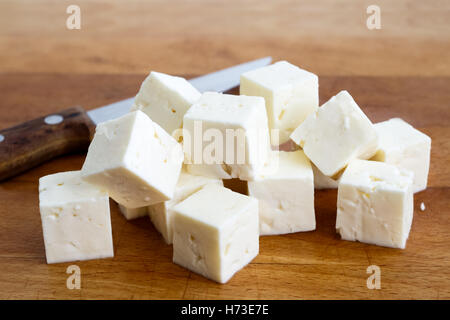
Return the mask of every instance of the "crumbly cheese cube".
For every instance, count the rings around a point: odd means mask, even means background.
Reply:
[[[381,122],[374,125],[379,137],[379,145],[377,153],[372,158],[372,160],[381,161],[399,166],[414,172],[413,192],[418,192],[426,189],[430,162],[431,138],[425,134],[419,131],[401,119],[394,118],[387,121]]]
[[[257,198],[259,202],[260,235],[271,235],[282,234],[314,230],[316,226],[315,220],[314,203],[314,191],[313,174],[310,162],[301,150],[291,152],[277,152],[279,156],[279,161],[278,170],[273,174],[260,176],[253,181],[248,181],[248,192],[249,196]]]
[[[114,257],[110,217],[109,198],[107,192],[96,187],[86,182],[81,179],[80,171],[68,171],[44,176],[39,179],[39,203],[44,239],[47,263],[55,263]]]
[[[258,203],[256,199],[237,193],[218,185],[210,184],[186,199],[174,207],[173,262],[217,282],[225,283],[239,270],[249,263],[259,253],[259,236]]]
[[[182,171],[175,189],[174,197],[170,200],[152,205],[148,207],[149,216],[155,227],[161,234],[167,244],[172,244],[173,240],[173,215],[171,210],[174,206],[182,201],[208,184],[215,184],[223,186],[222,180],[218,179],[195,175],[192,175],[186,172]]]
[[[412,186],[414,174],[410,171],[386,163],[363,160],[353,160],[346,169],[340,180],[338,189],[337,212],[336,228],[343,240],[358,241],[383,246],[398,248],[405,248],[413,217],[413,197]]]
[[[148,215],[148,211],[147,206],[143,207],[133,208],[128,208],[120,204],[118,204],[119,209],[120,211],[127,220],[131,220],[146,216]]]
[[[312,114],[292,133],[291,138],[294,142],[301,146],[308,157],[324,175],[331,177],[336,176],[353,159],[367,159],[374,155],[377,149],[378,143],[377,133],[372,123],[362,111],[347,91],[341,91],[318,109],[318,111]]]
[[[207,176],[222,179],[239,178],[243,180],[251,180],[263,167],[270,149],[267,115],[263,97],[240,96],[210,92],[207,92],[192,106],[184,116],[183,133],[183,141],[188,173]]]
[[[317,110],[319,102],[318,85],[318,76],[302,69],[285,61],[280,61],[271,65],[247,72],[241,75],[240,84],[240,94],[255,96],[261,96],[265,98],[266,105],[270,129],[275,129],[279,130],[279,136],[271,134],[271,141],[273,145],[279,145],[289,140],[289,136],[295,128],[299,126],[306,118],[309,114],[313,113]]]
[[[174,134],[175,130],[182,128],[183,116],[193,103],[200,98],[200,92],[189,83],[186,79],[153,71],[143,82],[139,91],[135,98],[135,100],[131,110],[141,110],[149,116],[153,121],[157,123],[170,134]]]
[[[82,170],[82,177],[87,181],[104,188],[115,201],[128,208],[137,208],[168,200],[172,198],[182,165],[183,157],[181,145],[143,112],[138,110],[125,115],[117,119],[101,123],[97,126],[94,138],[89,148]]]
[[[319,190],[324,189],[337,189],[339,179],[336,180],[324,175],[313,163],[312,165],[311,163],[314,177],[314,188]]]

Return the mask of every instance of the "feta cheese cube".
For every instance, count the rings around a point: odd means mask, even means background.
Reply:
[[[148,207],[149,215],[152,222],[155,227],[161,234],[167,244],[172,244],[173,240],[173,215],[171,210],[174,206],[202,188],[206,185],[211,184],[216,184],[223,186],[222,180],[196,175],[192,175],[186,172],[182,171],[175,189],[174,197],[170,200],[152,205]]]
[[[147,114],[152,120],[158,124],[170,134],[174,134],[175,130],[182,128],[183,116],[193,103],[200,98],[201,93],[183,78],[169,75],[153,71],[143,82],[132,107],[131,111],[140,110]]]
[[[312,165],[313,174],[314,178],[314,188],[319,190],[324,189],[337,189],[339,180],[340,179],[336,180],[324,175],[314,164],[310,164]]]
[[[217,282],[225,283],[239,270],[251,261],[259,253],[259,236],[258,203],[256,199],[237,193],[218,185],[210,184],[186,199],[174,207],[173,262]]]
[[[166,132],[143,112],[138,110],[125,115],[117,119],[101,123],[97,126],[94,138],[89,148],[82,170],[82,178],[89,182],[104,188],[115,201],[128,208],[137,208],[168,200],[172,198],[182,165],[183,158],[182,147]]]
[[[374,155],[377,149],[378,143],[377,134],[374,127],[371,122],[359,107],[347,91],[341,91],[318,109],[318,111],[312,114],[292,133],[291,138],[294,142],[301,146],[308,157],[317,167],[321,172],[327,176],[332,177],[338,175],[341,170],[345,168],[352,159],[367,159]]]
[[[382,161],[387,163],[396,165],[414,172],[413,192],[418,192],[426,189],[427,183],[430,160],[431,142],[431,138],[413,127],[401,119],[394,118],[387,121],[381,122],[374,125],[379,137],[379,145],[377,153],[371,159],[377,161]]]
[[[410,171],[386,163],[363,160],[353,160],[346,169],[340,180],[338,189],[337,212],[336,228],[343,240],[358,241],[383,246],[404,249],[409,233],[413,217],[413,197],[412,186],[414,174]]]
[[[274,174],[260,176],[253,181],[248,181],[248,192],[249,196],[257,198],[259,202],[260,235],[271,235],[282,234],[314,230],[316,226],[314,208],[314,191],[313,174],[310,162],[301,150],[291,152],[277,152],[279,155],[279,161],[278,170]]]
[[[271,134],[271,139],[272,145],[279,145],[289,140],[289,136],[295,128],[299,126],[306,118],[309,114],[313,113],[317,110],[319,102],[318,85],[318,76],[302,69],[285,61],[280,61],[271,65],[247,72],[241,75],[240,84],[240,94],[252,96],[261,96],[265,98],[266,105],[269,122],[269,128],[279,130],[279,136]]]
[[[120,211],[127,220],[131,220],[146,216],[148,215],[148,207],[130,208],[128,208],[122,205],[118,204],[119,209]]]
[[[81,179],[80,171],[68,171],[44,176],[39,179],[39,203],[45,247],[47,264],[112,257],[114,257],[110,217],[109,198],[107,192],[96,187],[86,182]]]
[[[207,176],[222,179],[239,178],[243,180],[251,180],[260,169],[264,166],[270,147],[267,116],[263,97],[238,96],[211,92],[207,92],[192,106],[184,116],[183,133],[183,141],[188,173]]]

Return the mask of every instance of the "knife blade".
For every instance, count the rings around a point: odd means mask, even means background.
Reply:
[[[60,112],[32,120],[7,129],[0,130],[0,181],[5,180],[56,157],[70,153],[85,151],[89,145],[96,124],[119,117],[129,112],[134,98],[129,98],[124,100],[91,110],[87,112],[80,107],[69,108]],[[240,75],[244,72],[270,64],[272,57],[267,57],[238,65],[189,80],[200,92],[211,91],[223,92],[239,85]]]
[[[198,90],[202,93],[208,91],[225,92],[239,85],[241,73],[252,70],[271,64],[272,57],[263,58],[241,64],[201,76],[189,80],[190,83]],[[135,98],[133,97],[91,110],[87,112],[92,121],[96,124],[122,116],[128,112]]]

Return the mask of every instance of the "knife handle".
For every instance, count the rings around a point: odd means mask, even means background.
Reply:
[[[95,126],[84,110],[80,107],[73,107],[57,113],[38,118],[4,130],[0,130],[0,181],[7,179],[14,176],[53,158],[66,154],[86,150],[89,146],[91,135],[95,131]]]

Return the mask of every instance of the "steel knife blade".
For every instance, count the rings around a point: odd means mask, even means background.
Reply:
[[[240,79],[240,75],[245,72],[265,66],[271,63],[272,58],[270,56],[241,64],[218,71],[191,79],[188,81],[201,92],[211,91],[222,92],[229,90],[239,85]],[[96,124],[122,116],[128,112],[133,102],[134,97],[127,99],[88,111],[87,113],[91,120]]]

